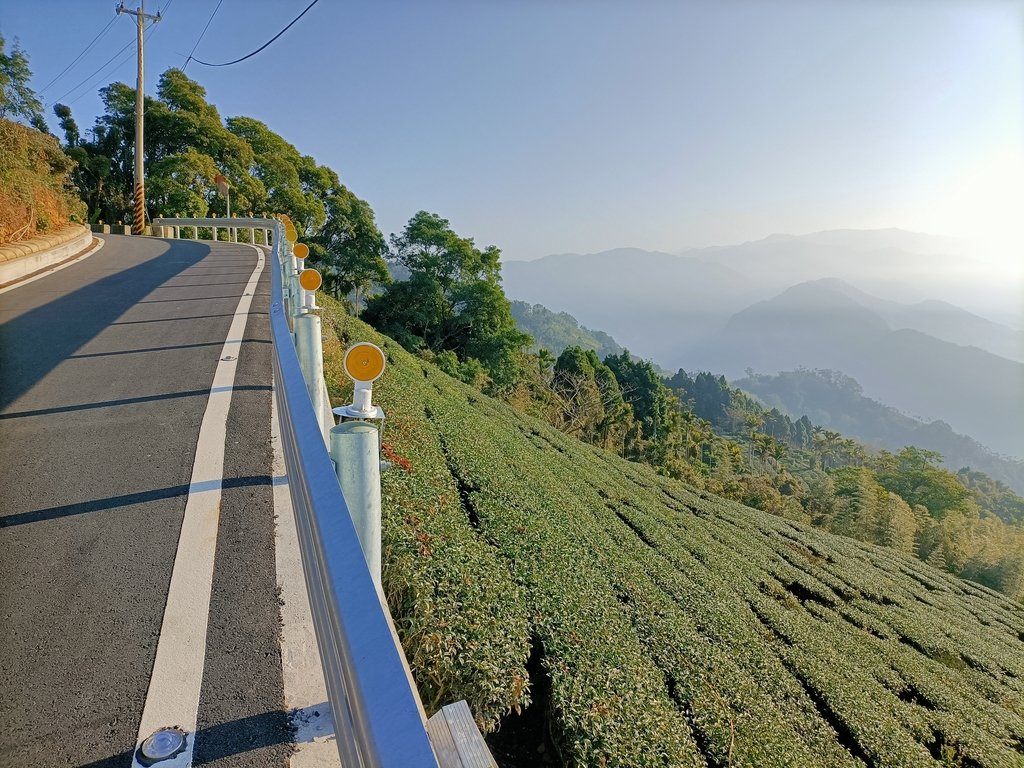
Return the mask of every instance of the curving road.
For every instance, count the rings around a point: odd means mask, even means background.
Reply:
[[[101,250],[77,264],[0,295],[0,735],[0,766],[130,766],[154,667],[162,631],[172,571],[196,462],[197,440],[234,315],[262,257],[249,245],[109,236]],[[237,348],[223,450],[223,476],[205,643],[201,656],[195,763],[222,766],[283,766],[288,764],[290,732],[284,708],[274,550],[273,476],[270,428],[272,354],[268,324],[269,268],[258,278]],[[187,560],[177,566],[186,575],[193,568]]]

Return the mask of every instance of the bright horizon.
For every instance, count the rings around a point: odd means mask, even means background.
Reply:
[[[353,192],[371,202],[383,232],[397,232],[418,209],[434,210],[479,244],[497,244],[508,261],[631,247],[679,253],[687,248],[740,243],[779,233],[799,235],[823,230],[892,228],[978,240],[974,258],[1006,276],[1019,277],[1024,243],[1024,120],[1024,4],[1010,0],[815,4],[794,0],[715,3],[481,3],[441,1],[319,4],[266,51],[237,66],[210,69],[191,62],[185,72],[203,85],[222,116],[249,115],[265,122],[304,153],[335,169]],[[9,47],[17,37],[30,58],[35,89],[47,85],[114,15],[109,0],[57,0],[54,13],[42,16],[28,4],[9,4],[0,25]],[[88,131],[101,107],[96,89],[116,79],[134,86],[134,44],[106,70],[99,66],[134,36],[132,23],[123,16],[71,72],[43,91],[42,99],[69,102],[81,129]],[[224,0],[194,55],[212,63],[239,57],[263,44],[309,3],[302,0],[271,3]],[[154,95],[160,72],[183,64],[216,4],[197,0],[148,0],[147,11],[163,10],[164,18],[148,37],[146,92]],[[278,99],[254,98],[252,84],[278,91]],[[49,105],[46,119],[58,130]],[[85,77],[100,68],[95,84]]]

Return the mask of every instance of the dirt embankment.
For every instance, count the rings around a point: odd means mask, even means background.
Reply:
[[[86,215],[86,206],[78,197],[71,178],[75,163],[63,151],[55,138],[37,130],[0,118],[0,244],[19,241],[54,232],[74,222],[84,223]]]

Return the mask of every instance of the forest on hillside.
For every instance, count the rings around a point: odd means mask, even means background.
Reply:
[[[1024,492],[1024,462],[992,453],[970,437],[958,434],[944,421],[924,422],[909,416],[864,395],[861,385],[851,377],[838,371],[799,369],[772,375],[753,373],[732,383],[737,387],[755,396],[770,407],[776,407],[791,415],[808,415],[815,423],[855,438],[873,447],[897,450],[904,446],[913,445],[943,454],[943,466],[954,471],[965,467],[983,472],[1007,485],[1019,494]]]

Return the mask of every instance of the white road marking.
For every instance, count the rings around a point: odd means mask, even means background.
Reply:
[[[184,768],[192,764],[206,648],[206,641],[222,491],[227,421],[238,360],[228,353],[243,337],[254,292],[265,265],[265,256],[260,249],[254,248],[258,255],[257,264],[237,305],[218,363],[200,429],[194,464],[153,669],[138,733],[133,768],[143,768],[137,757],[141,743],[159,728],[177,727],[187,732],[186,749],[173,759],[159,762],[160,768]]]

